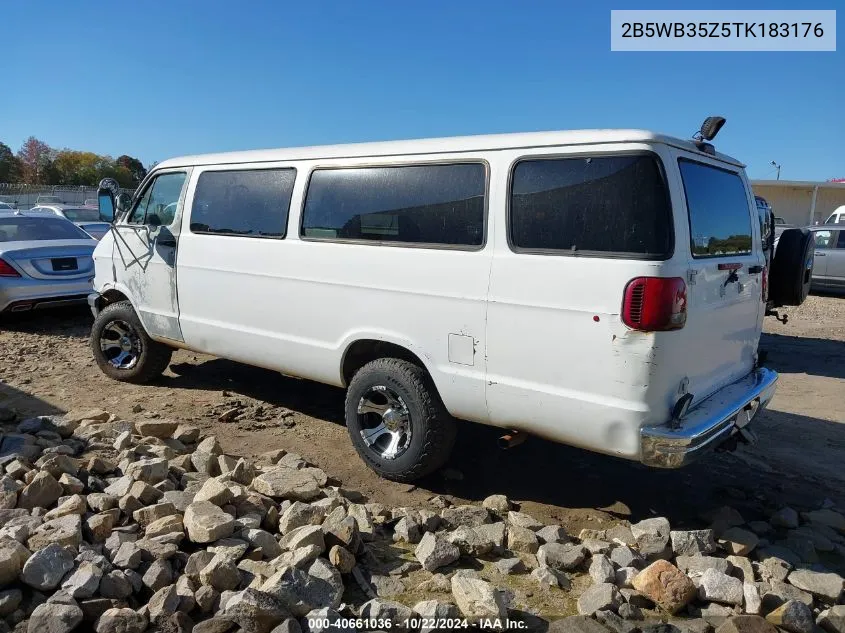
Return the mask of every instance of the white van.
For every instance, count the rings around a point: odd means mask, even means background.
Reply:
[[[344,414],[353,445],[367,464],[383,476],[408,482],[441,467],[453,446],[456,418],[530,434],[660,467],[675,467],[732,437],[752,436],[746,425],[772,398],[778,374],[759,366],[757,352],[764,312],[765,261],[754,199],[742,164],[705,144],[634,130],[581,130],[253,151],[176,158],[157,164],[130,203],[117,197],[107,181],[100,186],[102,217],[119,217],[95,250],[92,347],[97,363],[110,378],[131,382],[148,382],[167,368],[173,348],[189,349],[348,389]]]
[[[845,205],[839,207],[825,220],[825,224],[832,224],[845,223]]]

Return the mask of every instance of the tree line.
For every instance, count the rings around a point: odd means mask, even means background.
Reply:
[[[0,142],[0,183],[18,183],[38,185],[96,186],[102,178],[109,177],[116,179],[121,187],[136,188],[148,171],[138,159],[124,154],[116,158],[91,152],[66,149],[54,149],[44,142],[31,136],[22,145],[16,154],[6,143]]]

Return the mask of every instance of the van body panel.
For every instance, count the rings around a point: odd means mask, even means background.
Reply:
[[[186,345],[194,349],[330,384],[343,386],[342,359],[351,343],[364,339],[382,340],[406,347],[425,363],[451,415],[483,423],[488,420],[484,386],[485,366],[484,356],[486,298],[490,269],[490,249],[473,251],[445,248],[420,248],[300,238],[297,232],[308,174],[315,168],[336,166],[331,160],[316,163],[296,163],[297,172],[284,239],[257,239],[248,237],[194,234],[185,225],[180,237],[178,269],[180,323]],[[449,334],[471,337],[476,348],[472,364],[449,361]],[[402,164],[409,161],[400,157],[394,160],[372,158],[358,165]],[[203,170],[198,168],[190,185],[187,208],[191,206],[198,178]],[[256,165],[228,165],[226,169],[254,169]],[[437,164],[453,160],[449,155],[428,161]],[[461,161],[475,161],[474,157],[462,156]],[[285,164],[269,164],[262,167],[277,167]]]

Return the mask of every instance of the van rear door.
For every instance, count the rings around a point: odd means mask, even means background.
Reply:
[[[680,389],[693,394],[696,403],[724,386],[748,374],[754,366],[763,319],[762,286],[765,262],[761,247],[755,204],[741,167],[685,152],[678,152],[678,164],[684,202],[690,228],[687,321],[681,332],[685,340],[673,353],[679,354],[685,376]]]

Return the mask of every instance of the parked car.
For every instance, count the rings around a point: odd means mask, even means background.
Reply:
[[[51,195],[39,195],[36,199],[36,205],[46,204],[44,205],[53,204],[57,204],[61,205],[65,203],[60,197]]]
[[[836,224],[845,223],[845,204],[839,207],[826,219],[825,224]]]
[[[110,224],[100,221],[98,208],[89,206],[81,206],[57,205],[39,205],[32,208],[33,212],[44,212],[62,216],[73,222],[96,239],[99,240],[109,231]]]
[[[743,165],[703,141],[688,141],[637,130],[589,130],[423,140],[229,153],[171,159],[158,164],[145,179],[134,202],[96,249],[91,350],[102,372],[117,380],[143,384],[166,370],[174,348],[186,348],[346,388],[345,420],[353,445],[366,464],[384,477],[410,482],[443,465],[454,443],[454,417],[521,432],[660,467],[677,467],[726,440],[753,439],[747,425],[773,396],[778,374],[758,364],[766,259]],[[114,218],[116,182],[104,181],[99,194],[101,217]]]
[[[91,289],[93,266],[92,254],[97,242],[71,222],[59,216],[27,211],[0,211],[0,313],[21,312],[84,302]]]
[[[12,204],[4,202],[0,202],[0,211],[13,211],[15,208]]]
[[[834,290],[845,290],[845,228],[840,224],[832,224],[830,225],[819,225],[811,228],[814,239],[815,251],[815,263],[812,274],[812,287],[817,289]]]
[[[90,199],[85,199],[83,203],[83,206],[90,206],[96,208],[98,207],[98,200],[95,198],[88,198]]]

